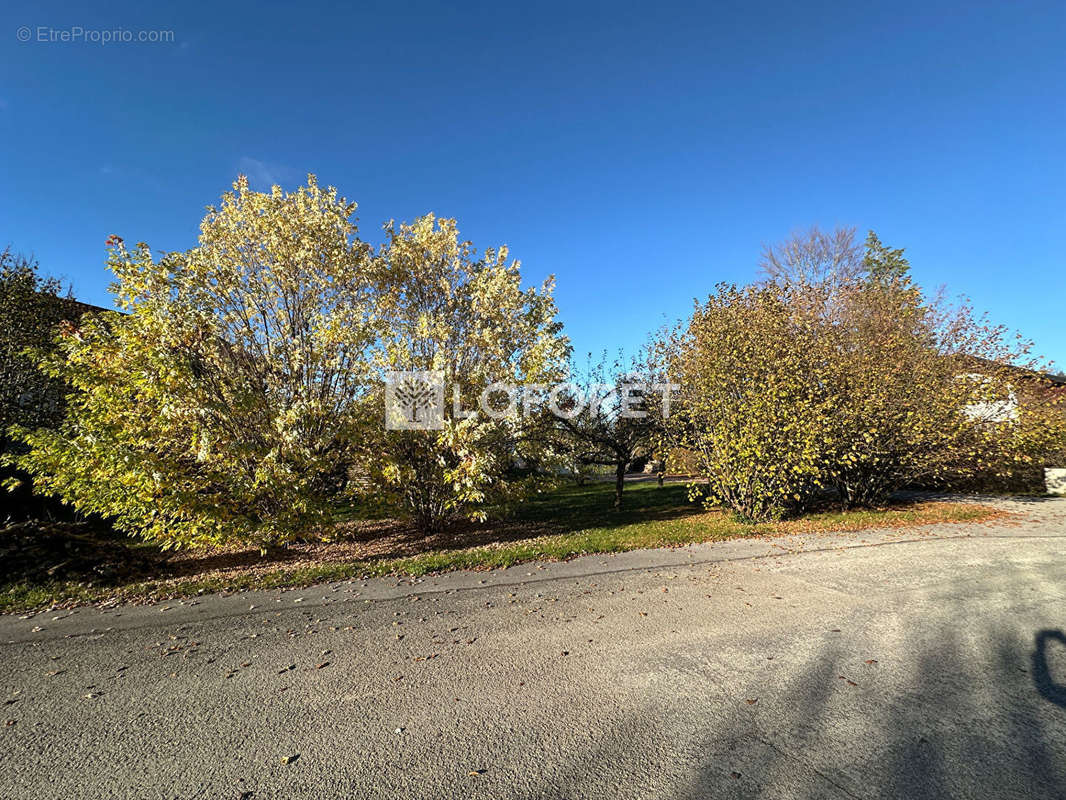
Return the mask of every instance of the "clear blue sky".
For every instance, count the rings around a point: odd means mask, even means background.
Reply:
[[[635,346],[661,322],[681,316],[718,281],[750,282],[761,246],[813,223],[874,228],[892,245],[906,247],[918,281],[969,295],[996,320],[1021,330],[1062,367],[1066,357],[1066,5],[1062,2],[908,2],[562,3],[177,3],[168,8],[141,0],[93,11],[91,3],[6,3],[0,13],[0,241],[36,254],[47,271],[69,278],[82,300],[108,304],[103,240],[111,232],[167,250],[191,247],[202,211],[244,170],[257,188],[274,180],[292,188],[310,170],[357,202],[363,237],[378,242],[385,218],[409,219],[428,211],[458,218],[461,231],[481,247],[506,242],[531,282],[555,272],[562,318],[578,350]],[[18,42],[16,31],[21,27],[174,30],[173,44]]]

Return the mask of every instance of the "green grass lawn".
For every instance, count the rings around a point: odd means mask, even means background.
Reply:
[[[424,552],[417,552],[421,539],[414,542],[412,555],[338,558],[329,543],[305,545],[298,563],[273,564],[268,556],[250,568],[204,569],[203,573],[168,578],[162,568],[160,578],[111,585],[84,581],[27,582],[16,579],[0,586],[0,611],[10,612],[59,605],[87,604],[110,599],[137,601],[193,595],[203,593],[304,586],[320,582],[387,575],[416,576],[459,569],[493,569],[536,560],[561,560],[588,553],[605,553],[715,541],[741,537],[858,530],[875,527],[903,527],[932,523],[990,521],[1003,513],[991,507],[972,503],[916,502],[868,510],[822,512],[783,522],[751,524],[736,520],[730,513],[706,510],[689,502],[685,485],[669,484],[661,488],[653,482],[628,485],[622,510],[611,509],[613,486],[606,484],[564,488],[538,494],[520,503],[507,523],[487,523],[446,537],[435,537]]]

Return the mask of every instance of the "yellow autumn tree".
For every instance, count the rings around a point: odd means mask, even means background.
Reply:
[[[410,224],[386,224],[386,242],[376,251],[372,262],[375,306],[383,321],[382,335],[376,350],[376,364],[382,378],[390,371],[434,371],[447,389],[441,430],[382,430],[366,452],[365,471],[381,499],[405,511],[422,531],[435,531],[461,518],[483,519],[488,509],[517,486],[512,473],[517,460],[540,445],[516,396],[513,412],[496,417],[478,412],[483,394],[494,384],[526,388],[558,381],[565,373],[569,345],[556,318],[552,277],[533,289],[522,286],[520,267],[504,247],[478,252],[470,242],[461,239],[455,220],[427,215]],[[511,402],[503,389],[488,392],[490,408],[500,412]]]
[[[252,192],[243,176],[202,221],[198,247],[155,258],[145,243],[129,250],[117,236],[109,240],[117,303],[123,313],[65,328],[57,353],[44,359],[43,368],[70,386],[67,417],[57,430],[20,431],[30,450],[17,463],[33,474],[37,490],[56,495],[80,510],[113,518],[118,528],[168,546],[191,546],[237,540],[266,546],[307,534],[326,521],[346,483],[354,445],[368,417],[369,352],[377,331],[369,283],[370,251],[357,237],[352,215],[356,206],[310,177],[307,185],[293,192]]]

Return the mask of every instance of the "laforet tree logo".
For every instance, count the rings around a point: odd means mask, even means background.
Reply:
[[[409,420],[412,424],[418,422],[421,414],[431,411],[434,406],[434,397],[432,387],[423,382],[408,380],[397,386],[396,391],[397,401],[402,409],[409,413]]]
[[[444,424],[444,376],[442,371],[400,371],[389,373],[386,378],[386,429],[391,430],[441,430]]]

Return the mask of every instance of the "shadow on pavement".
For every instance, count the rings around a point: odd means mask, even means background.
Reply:
[[[747,634],[744,649],[757,652],[777,644],[775,661],[716,662],[713,645],[697,642],[680,674],[664,674],[660,707],[629,710],[593,747],[557,766],[552,781],[528,797],[598,797],[606,782],[651,794],[660,780],[666,798],[780,798],[790,800],[842,798],[1063,798],[1066,784],[1066,721],[1057,707],[1066,707],[1066,684],[1056,683],[1046,651],[1062,646],[1051,662],[1066,670],[1066,634],[1059,630],[1041,629],[1032,640],[1023,627],[970,615],[961,597],[952,624],[914,624],[916,618],[887,612],[875,632],[861,629],[870,619],[853,619],[857,634],[848,643],[813,629],[791,632],[791,655],[781,653],[781,640]],[[647,763],[628,764],[619,780],[617,754],[642,750]],[[724,692],[728,673],[742,679]]]
[[[1048,664],[1047,649],[1049,641],[1058,642],[1066,651],[1066,635],[1061,630],[1045,629],[1036,634],[1032,659],[1032,676],[1034,684],[1039,694],[1050,702],[1066,709],[1066,684],[1055,682]]]

